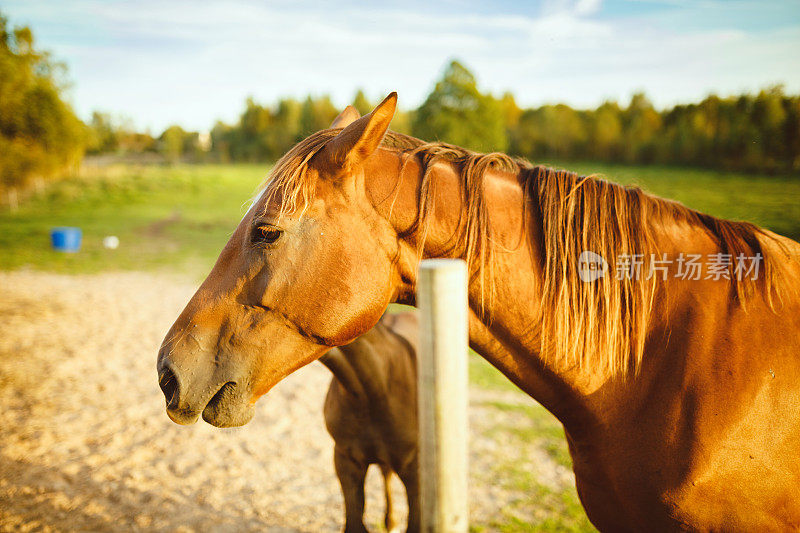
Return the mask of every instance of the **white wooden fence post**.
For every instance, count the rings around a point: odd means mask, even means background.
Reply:
[[[434,259],[421,261],[418,279],[417,304],[420,314],[420,350],[418,362],[419,447],[421,524],[423,532],[459,533],[468,531],[467,487],[468,483],[468,324],[467,267],[463,260]]]

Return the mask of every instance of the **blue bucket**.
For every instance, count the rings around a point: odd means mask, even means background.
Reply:
[[[72,227],[56,227],[51,230],[51,237],[52,247],[56,250],[66,252],[76,252],[80,249],[82,238],[82,233],[80,228]]]

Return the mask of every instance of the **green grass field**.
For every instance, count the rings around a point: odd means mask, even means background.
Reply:
[[[247,201],[268,171],[268,165],[188,166],[114,166],[84,171],[82,176],[55,183],[42,194],[24,203],[17,212],[0,211],[0,269],[32,268],[68,273],[79,273],[115,270],[161,269],[190,273],[197,277],[208,270],[246,210]],[[79,226],[84,233],[82,250],[75,254],[55,252],[49,247],[49,231],[52,226]],[[117,235],[121,241],[118,250],[104,250],[101,239],[107,235]]]
[[[208,270],[244,212],[246,202],[268,171],[268,165],[180,165],[176,166],[114,166],[85,170],[81,176],[54,183],[43,193],[27,201],[16,212],[0,211],[0,269],[30,268],[72,273],[118,270],[162,269],[185,272],[200,276]],[[561,166],[584,173],[596,172],[616,181],[637,184],[654,193],[681,201],[691,207],[722,217],[751,221],[793,238],[800,238],[800,179],[780,176],[762,176],[699,170],[656,167],[633,167],[569,163]],[[49,250],[49,229],[61,225],[80,226],[84,232],[83,248],[79,254],[66,254]],[[101,242],[104,235],[118,235],[121,243],[119,249],[112,251],[103,249]]]
[[[201,280],[244,213],[248,199],[267,172],[268,165],[181,165],[177,166],[115,166],[85,170],[81,176],[57,182],[13,212],[0,211],[0,270],[27,268],[69,273],[83,273],[110,270],[157,270],[182,273]],[[751,221],[796,239],[800,238],[800,179],[778,176],[759,176],[698,170],[655,167],[632,167],[586,164],[557,165],[583,173],[598,173],[622,183],[638,185],[654,193],[681,201],[689,206],[722,217]],[[497,481],[531,496],[504,510],[495,523],[473,528],[506,531],[592,531],[572,487],[557,493],[538,483],[528,471],[524,458],[510,458],[497,466]],[[521,450],[533,441],[558,464],[568,466],[570,461],[560,425],[550,414],[518,390],[482,359],[473,355],[470,365],[472,385],[482,390],[519,395],[516,401],[485,401],[481,408],[524,414],[525,424],[501,425],[491,429],[499,440],[518,443]],[[49,228],[63,225],[80,226],[84,232],[83,249],[77,254],[65,254],[50,250]],[[100,242],[105,235],[118,235],[121,244],[118,250],[105,250]]]

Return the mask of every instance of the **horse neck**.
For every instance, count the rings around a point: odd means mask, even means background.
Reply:
[[[353,396],[361,403],[365,402],[367,398],[361,379],[342,351],[338,348],[333,348],[318,359],[325,366],[326,366],[343,388]]]
[[[540,228],[541,224],[525,205],[523,190],[518,178],[513,174],[489,171],[486,178],[485,197],[491,220],[493,242],[499,251],[495,256],[493,266],[482,279],[473,276],[469,289],[470,314],[469,325],[471,347],[496,367],[525,392],[541,403],[564,422],[574,419],[577,424],[585,424],[579,385],[582,381],[575,376],[559,372],[539,356],[540,336],[536,328],[541,314],[538,304],[541,292],[542,279],[536,231],[530,231],[530,226]],[[396,264],[401,281],[396,300],[401,303],[415,304],[416,270],[420,259],[452,257],[452,252],[443,253],[458,225],[461,210],[460,173],[450,164],[436,164],[432,178],[436,183],[436,197],[431,225],[420,256],[416,233],[409,233],[416,220],[422,170],[416,158],[385,151],[372,161],[375,166],[365,170],[366,189],[376,211],[387,219],[399,236]]]
[[[496,251],[492,265],[482,278],[474,275],[470,284],[470,345],[517,385],[558,417],[570,433],[576,434],[599,423],[608,407],[625,395],[626,380],[613,379],[591,368],[577,366],[566,369],[541,352],[541,321],[544,311],[540,305],[543,285],[542,258],[542,222],[538,210],[527,205],[521,178],[513,174],[491,171],[486,174],[484,194],[492,229],[492,243]],[[420,259],[447,257],[447,242],[457,229],[459,214],[464,209],[461,200],[459,172],[452,165],[440,164],[435,167],[433,179],[437,182],[437,195],[431,228],[421,254],[414,234],[408,232],[416,220],[422,170],[417,160],[403,155],[383,153],[376,168],[366,170],[367,189],[377,211],[389,221],[398,235],[397,267],[402,281],[396,300],[413,305],[417,266]],[[666,220],[653,225],[651,234],[659,251],[675,254],[681,251],[712,253],[718,249],[704,229]],[[676,307],[694,301],[689,293],[696,289],[685,286],[670,293],[670,298],[658,298],[654,328],[661,328]]]

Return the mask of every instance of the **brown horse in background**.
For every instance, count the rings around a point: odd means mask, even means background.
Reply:
[[[401,531],[394,511],[390,485],[392,475],[397,474],[405,486],[408,503],[407,532],[417,532],[420,528],[418,472],[418,438],[416,358],[419,321],[414,313],[384,314],[375,327],[351,343],[328,352],[319,359],[334,375],[326,397],[324,412],[327,429],[335,441],[334,462],[344,497],[346,533],[367,532],[363,520],[365,501],[364,484],[368,466],[378,464],[384,477],[385,497],[385,526],[389,533]]]
[[[290,150],[276,165],[262,191],[220,255],[216,265],[167,334],[157,366],[170,418],[179,423],[193,423],[199,415],[214,426],[244,425],[252,416],[256,400],[284,377],[334,347],[350,342],[374,326],[390,302],[414,303],[417,265],[425,257],[462,257],[470,264],[470,346],[562,421],[573,460],[578,492],[590,520],[604,531],[722,530],[775,531],[800,527],[800,244],[749,224],[721,220],[623,186],[535,166],[497,154],[478,154],[440,143],[431,144],[387,131],[397,103],[394,93],[363,118],[349,107],[329,129],[313,134]],[[674,263],[662,274],[640,279],[614,276],[616,256],[646,257],[688,254],[764,257],[759,279],[739,278],[732,265],[721,278],[678,279]],[[589,283],[580,280],[582,251],[593,251],[609,262],[609,274]]]

